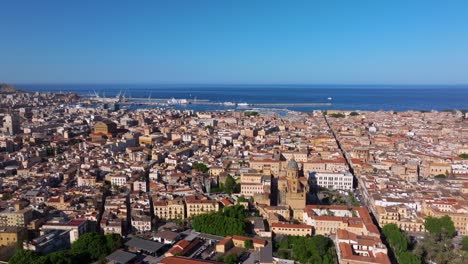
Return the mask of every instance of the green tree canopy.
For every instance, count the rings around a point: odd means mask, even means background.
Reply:
[[[252,249],[253,248],[253,244],[252,240],[248,239],[250,240],[245,240],[244,243],[244,248],[248,249]]]
[[[290,258],[301,263],[320,263],[325,264],[334,263],[335,252],[332,241],[326,237],[319,235],[311,237],[287,236],[276,238],[274,245],[275,250],[280,258]]]
[[[28,250],[18,249],[12,256],[9,261],[9,263],[18,264],[63,264],[88,263],[103,259],[107,255],[119,248],[123,247],[123,241],[120,235],[114,234],[104,235],[92,232],[94,233],[86,233],[80,236],[72,245],[70,250],[52,252],[43,256],[39,256],[33,252]]]
[[[408,252],[402,252],[397,254],[397,259],[399,264],[420,264],[421,262],[421,261],[417,256],[412,253],[407,251]]]
[[[438,218],[429,216],[425,220],[425,221],[424,225],[427,231],[433,235],[434,235],[439,238],[451,238],[456,234],[456,230],[453,222],[449,216],[445,216]]]
[[[237,184],[234,178],[230,175],[229,174],[226,178],[225,183],[223,189],[224,192],[229,194],[236,193],[240,192],[240,185]]]
[[[10,264],[34,264],[39,257],[32,251],[28,250],[18,249],[10,258],[8,262]]]
[[[244,235],[246,228],[246,224],[244,220],[247,215],[247,213],[242,205],[235,205],[234,206],[226,207],[221,211],[215,213],[203,214],[195,216],[192,223],[192,227],[197,231],[210,234],[222,236],[235,235]]]
[[[106,242],[106,246],[109,252],[113,252],[115,250],[124,246],[124,242],[121,236],[117,234],[107,234],[106,236],[105,234]]]
[[[208,172],[209,168],[207,167],[208,166],[202,163],[195,162],[193,165],[193,168],[204,173]]]
[[[335,118],[343,118],[346,116],[344,114],[340,113],[333,113],[331,114],[328,115]]]
[[[232,253],[228,255],[223,258],[223,262],[229,264],[234,264],[238,263],[239,258],[236,254]]]
[[[81,255],[87,255],[92,260],[98,260],[101,256],[105,256],[109,252],[107,248],[107,242],[105,236],[97,233],[88,233],[81,235],[79,239],[75,241],[72,245],[70,252],[74,255],[80,256]]]
[[[247,212],[243,206],[238,204],[237,205],[226,207],[223,210],[223,215],[229,217],[239,219],[245,219],[247,216]]]
[[[461,243],[461,249],[468,252],[468,236],[466,236],[462,238]]]
[[[397,254],[399,253],[406,252],[408,248],[408,239],[404,233],[400,230],[396,224],[387,224],[382,228],[382,232],[384,235],[387,241],[392,248]]]

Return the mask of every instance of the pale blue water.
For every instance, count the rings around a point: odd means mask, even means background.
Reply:
[[[332,106],[298,106],[280,107],[298,111],[310,111],[316,109],[374,110],[393,110],[397,111],[412,110],[431,110],[468,109],[468,85],[449,86],[435,85],[314,85],[179,85],[145,84],[120,84],[116,85],[68,84],[16,84],[18,88],[28,91],[73,92],[83,95],[90,95],[95,91],[108,97],[114,96],[121,91],[126,91],[127,97],[138,98],[148,98],[151,94],[151,98],[204,99],[214,102],[246,102],[250,104],[261,103],[318,103],[331,102]],[[185,108],[197,110],[212,110],[230,109],[234,108],[216,105],[188,105],[180,108]],[[331,101],[326,99],[332,97]]]

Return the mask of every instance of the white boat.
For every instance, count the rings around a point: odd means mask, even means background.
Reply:
[[[332,97],[328,97],[328,100],[332,100]]]
[[[177,100],[174,98],[173,98],[167,101],[168,106],[169,105],[176,105],[177,104]]]
[[[190,102],[186,99],[177,99],[173,98],[167,101],[168,106],[169,105],[184,105],[189,103]]]
[[[248,103],[244,102],[242,103],[238,103],[237,106],[240,107],[247,107],[250,105]]]
[[[236,104],[232,102],[223,102],[223,105],[228,106],[235,106]]]

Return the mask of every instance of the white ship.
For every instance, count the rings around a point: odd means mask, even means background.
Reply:
[[[173,98],[167,101],[168,106],[169,105],[184,105],[189,103],[190,102],[186,99],[177,99]]]
[[[331,100],[332,100],[332,97],[329,97],[326,99]]]
[[[232,102],[223,102],[223,105],[228,106],[235,106],[236,104]]]
[[[242,103],[238,103],[237,106],[240,107],[247,107],[250,105],[248,103],[244,102]]]

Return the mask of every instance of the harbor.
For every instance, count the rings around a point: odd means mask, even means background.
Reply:
[[[239,108],[256,107],[302,107],[325,106],[330,106],[333,104],[330,102],[318,102],[302,103],[298,102],[284,103],[249,103],[243,102],[239,103],[233,102],[216,102],[205,99],[186,99],[164,98],[127,98],[120,96],[114,97],[89,97],[84,99],[85,101],[89,101],[89,103],[97,103],[116,104],[134,106],[140,105],[143,106],[171,106],[198,105],[235,107]]]

